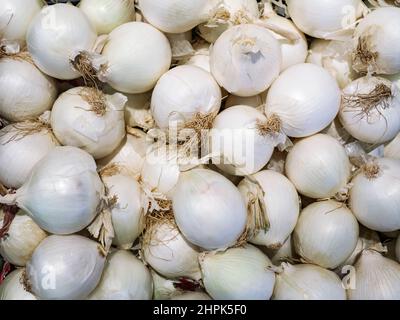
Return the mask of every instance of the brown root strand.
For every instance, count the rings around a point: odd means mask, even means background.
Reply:
[[[91,111],[92,111],[99,116],[103,116],[106,114],[107,110],[107,105],[106,98],[105,94],[101,91],[95,88],[86,87],[81,90],[80,95],[84,101],[85,100],[91,107]]]
[[[212,112],[207,114],[197,113],[193,116],[193,118],[185,123],[184,128],[188,129],[192,129],[196,131],[197,134],[200,134],[202,130],[207,129],[211,129],[213,125],[214,120],[216,116],[216,112]]]
[[[257,121],[257,129],[259,133],[263,136],[264,136],[280,132],[282,128],[282,123],[280,119],[277,115],[273,114],[268,118],[266,122]]]
[[[366,35],[368,36],[363,36],[359,38],[358,44],[353,56],[353,64],[355,65],[359,64],[362,68],[356,68],[358,72],[366,72],[369,65],[370,66],[374,66],[376,65],[376,61],[378,57],[378,53],[377,52],[373,52],[371,48],[370,47],[369,42],[370,36]]]
[[[14,129],[17,131],[10,137],[9,137],[7,141],[3,142],[3,146],[4,145],[13,141],[18,141],[28,136],[36,133],[45,132],[52,132],[50,124],[39,120],[27,120],[25,121],[11,124],[9,128],[4,130],[0,133],[0,137],[4,136]]]
[[[362,172],[367,179],[371,180],[377,178],[380,172],[380,168],[378,164],[377,163],[372,161],[366,164],[361,168]]]
[[[29,53],[30,52],[25,51],[11,54],[6,52],[5,46],[0,46],[0,59],[5,58],[16,60],[22,60],[30,63],[34,65],[33,59]]]
[[[118,164],[112,163],[111,163],[100,170],[99,173],[102,177],[108,177],[116,175],[120,173],[122,169]]]
[[[0,229],[0,239],[1,239],[6,236],[9,229],[14,219],[17,212],[18,212],[18,208],[17,206],[13,206],[3,205],[4,216],[3,220],[3,224],[1,228]]]
[[[22,274],[21,279],[20,277],[20,282],[23,286],[25,290],[26,291],[32,294],[33,294],[31,282],[30,281],[27,274],[26,269],[25,269]]]
[[[93,67],[91,59],[89,54],[85,52],[80,52],[73,60],[69,60],[73,68],[83,76],[84,82],[86,86],[96,87],[97,89],[97,70]]]

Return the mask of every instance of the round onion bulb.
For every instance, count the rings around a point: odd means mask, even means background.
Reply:
[[[150,300],[153,293],[153,286],[151,274],[144,264],[129,251],[122,250],[118,250],[113,252],[108,256],[102,277],[100,282],[94,291],[90,294],[89,299],[92,300]]]
[[[22,121],[34,118],[40,115],[47,110],[50,110],[56,98],[57,94],[56,84],[52,79],[41,72],[31,63],[21,55],[17,55],[13,57],[5,57],[0,60],[0,117],[12,122]]]
[[[38,300],[35,296],[26,290],[23,283],[23,279],[25,271],[25,268],[20,268],[13,271],[5,278],[0,286],[0,300]]]
[[[17,205],[33,218],[36,223],[43,229],[51,233],[62,234],[69,234],[77,232],[86,227],[95,218],[100,202],[104,196],[104,187],[96,171],[96,165],[94,160],[89,154],[82,150],[74,147],[55,147],[35,166],[29,178],[22,187],[12,194],[0,197],[0,203],[11,205]]]
[[[324,134],[318,134],[298,141],[290,151],[286,159],[285,167],[287,176],[301,194],[314,199],[328,198],[333,196],[338,193],[343,192],[350,178],[351,172],[351,165],[344,148],[336,139]]]
[[[53,149],[58,145],[57,141],[48,125],[42,123],[37,121],[27,121],[8,125],[0,130],[0,183],[7,187],[16,189],[22,186],[27,180],[34,166]]]
[[[142,252],[144,260],[156,271],[167,278],[172,279],[177,279],[183,277],[190,278],[194,280],[201,280],[201,274],[198,259],[199,254],[198,249],[186,240],[179,231],[173,220],[164,219],[166,221],[156,221],[147,228],[142,242]]]
[[[113,30],[109,35],[106,43],[102,51],[102,55],[106,62],[101,67],[98,76],[101,81],[106,82],[116,90],[126,93],[134,94],[147,92],[153,88],[158,80],[170,67],[172,56],[171,48],[167,37],[161,32],[149,24],[140,22],[130,22],[122,25]]]
[[[275,282],[275,273],[269,269],[273,265],[268,257],[256,247],[249,245],[245,245],[244,247],[232,248],[222,252],[206,252],[201,254],[200,259],[201,270],[203,275],[203,281],[206,291],[213,299],[220,300],[269,300],[272,294]]]
[[[104,158],[112,153],[121,143],[125,135],[124,106],[127,100],[125,96],[119,93],[112,95],[106,95],[100,91],[94,88],[84,87],[75,87],[61,94],[56,101],[53,107],[51,115],[51,125],[55,135],[61,144],[65,145],[78,147],[88,152],[96,159]]]
[[[334,78],[324,68],[311,64],[298,64],[285,70],[272,85],[268,92],[265,107],[265,114],[270,115],[275,114],[281,121],[283,130],[285,134],[291,137],[305,137],[317,133],[329,125],[334,119],[339,111],[341,99],[341,92]]]
[[[304,264],[292,265],[288,263],[283,263],[281,267],[284,270],[276,275],[276,282],[273,295],[273,300],[346,300],[346,291],[343,287],[340,278],[333,272],[312,264]]]
[[[349,204],[354,214],[360,223],[370,229],[382,232],[390,232],[400,229],[400,204],[398,200],[400,196],[400,187],[398,180],[400,177],[400,160],[385,158],[380,158],[366,164],[351,181],[352,186],[349,195]]]
[[[238,187],[242,195],[246,200],[248,209],[251,220],[250,232],[253,236],[248,240],[252,243],[265,246],[272,249],[277,249],[281,247],[285,241],[295,228],[298,219],[300,208],[299,197],[293,184],[283,175],[277,172],[270,170],[264,170],[250,176],[251,180],[246,178],[239,183]],[[259,224],[260,215],[264,215],[265,225]],[[262,206],[255,206],[251,204],[263,202]]]
[[[47,300],[60,299],[64,300],[85,299],[99,283],[105,263],[105,258],[100,252],[98,243],[82,236],[76,235],[63,236],[51,235],[41,242],[34,252],[30,261],[27,266],[25,282],[29,288],[38,298]]]
[[[211,50],[210,55],[210,59],[211,71],[220,86],[224,87],[229,93],[241,96],[254,96],[266,90],[278,76],[281,68],[282,56],[280,44],[271,34],[268,30],[260,26],[249,24],[242,24],[230,28],[223,33],[217,40]]]
[[[16,266],[25,266],[30,259],[35,249],[47,235],[33,220],[22,211],[20,210],[14,218],[7,232],[0,240],[0,253],[5,260]],[[5,219],[3,210],[0,209],[0,225],[4,225]]]
[[[340,120],[344,128],[355,138],[363,142],[377,145],[392,140],[400,132],[400,90],[388,80],[383,78],[367,76],[356,80],[352,82],[343,89],[343,96],[341,108],[339,115]]]
[[[97,37],[96,31],[84,13],[78,8],[70,4],[59,3],[54,5],[44,7],[35,17],[31,23],[27,33],[27,48],[32,57],[35,64],[41,71],[50,76],[63,80],[69,80],[77,78],[81,76],[79,65],[77,57],[86,56],[87,53],[93,50]]]
[[[211,74],[196,66],[183,65],[173,68],[162,76],[155,87],[152,95],[151,104],[151,110],[155,121],[158,127],[162,129],[168,128],[169,124],[174,121],[189,121],[197,114],[204,116],[218,113],[221,105],[221,91],[218,85],[211,75]]]
[[[243,232],[246,225],[247,215],[244,201],[238,189],[225,177],[213,171],[205,169],[195,169],[181,173],[177,184],[174,190],[172,200],[174,214],[177,225],[182,233],[188,241],[204,249],[209,250],[226,248],[236,243],[236,242]]]
[[[354,250],[357,244],[359,233],[359,228],[357,220],[349,209],[344,204],[331,200],[316,202],[303,209],[300,215],[298,222],[294,231],[294,244],[296,252],[306,261],[327,268],[332,269],[338,266],[348,258]]]

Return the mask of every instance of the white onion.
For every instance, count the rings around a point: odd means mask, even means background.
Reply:
[[[253,96],[265,91],[278,76],[281,68],[282,57],[281,50],[279,43],[271,34],[268,30],[260,26],[249,24],[235,26],[224,32],[217,40],[211,50],[210,55],[211,72],[219,84],[223,87],[230,93],[240,96]]]
[[[291,137],[305,137],[317,133],[326,127],[336,116],[339,110],[341,98],[340,90],[334,78],[325,70],[321,67],[311,64],[298,64],[285,70],[272,85],[268,92],[265,110],[267,115],[274,114],[280,118],[284,133]]]
[[[266,91],[257,95],[248,97],[242,97],[233,95],[229,95],[225,102],[224,109],[234,106],[241,105],[250,106],[255,108],[259,107],[264,104],[265,104],[266,100],[267,91]]]
[[[168,128],[170,121],[185,120],[189,120],[197,113],[204,115],[218,112],[221,104],[221,91],[217,83],[209,73],[198,67],[192,66],[184,65],[173,68],[161,77],[154,89],[151,101],[151,108],[155,122],[162,129]]]
[[[166,33],[166,35],[170,43],[172,52],[172,57],[174,62],[178,62],[181,60],[183,60],[194,53],[194,49],[191,43],[193,39],[192,35],[192,31],[191,30],[186,32],[180,33]]]
[[[188,292],[172,297],[171,300],[212,300],[210,296],[203,292]]]
[[[37,14],[30,25],[27,35],[27,47],[35,63],[41,71],[53,77],[64,80],[68,80],[78,78],[81,74],[73,67],[72,63],[78,54],[91,51],[95,44],[97,36],[95,29],[82,11],[71,4],[60,4],[44,7],[39,14]]]
[[[304,195],[311,198],[328,198],[333,196],[337,193],[344,191],[350,177],[351,169],[351,165],[344,148],[336,139],[324,134],[318,134],[298,141],[290,151],[287,156],[285,166],[287,176],[296,187],[299,192]]]
[[[213,162],[221,169],[232,175],[246,175],[255,173],[262,169],[268,162],[272,155],[274,148],[278,143],[273,135],[280,132],[269,132],[269,122],[263,113],[252,107],[240,105],[231,107],[223,111],[215,118],[210,136],[211,142],[211,152],[215,155]]]
[[[142,244],[142,251],[144,260],[155,270],[162,275],[168,278],[173,279],[183,277],[187,277],[196,280],[200,280],[201,276],[200,267],[198,261],[198,257],[199,253],[196,247],[192,245],[184,238],[175,225],[173,221],[159,221],[147,228]]]
[[[143,15],[147,21],[162,31],[172,33],[179,33],[187,31],[193,28],[202,22],[207,20],[209,16],[209,12],[212,8],[211,3],[213,1],[205,0],[193,0],[189,1],[185,0],[139,0],[139,7]]]
[[[352,185],[349,195],[349,204],[354,214],[357,218],[359,222],[370,229],[382,232],[388,232],[400,229],[400,204],[398,200],[400,196],[400,187],[398,180],[400,177],[400,160],[385,158],[380,158],[366,165],[351,181]]]
[[[22,121],[28,119],[34,118],[51,108],[56,98],[57,92],[56,86],[53,80],[42,73],[31,63],[18,54],[13,57],[5,57],[0,60],[0,117],[10,121]]]
[[[111,253],[107,258],[107,260],[102,277],[99,284],[89,297],[90,300],[147,300],[151,299],[153,292],[153,285],[151,275],[149,271],[141,261],[128,251],[120,250]]]
[[[291,265],[287,263],[282,264],[283,271],[277,274],[273,297],[274,300],[346,300],[346,292],[339,277],[333,272],[311,264],[307,264]]]
[[[245,205],[240,193],[236,187],[227,179],[221,175],[210,170],[202,169],[194,169],[189,171],[181,173],[178,183],[175,188],[172,199],[175,219],[180,230],[187,240],[198,246],[209,250],[228,247],[234,244],[245,229],[247,215]]]
[[[47,235],[29,216],[25,215],[23,211],[19,211],[14,218],[6,234],[0,240],[0,252],[3,258],[14,265],[19,266],[25,266],[30,259],[33,252],[39,244]],[[0,225],[4,225],[4,213],[0,208]]]
[[[11,124],[0,130],[0,183],[10,188],[18,188],[22,186],[28,178],[34,166],[55,147],[59,144],[58,143],[51,131],[47,126],[39,122],[26,122]]]
[[[362,72],[370,71],[380,74],[395,74],[400,72],[400,34],[396,31],[400,29],[400,8],[388,7],[386,8],[380,8],[373,11],[363,19],[357,27],[354,34],[353,68],[357,71]]]
[[[15,194],[9,194],[5,196],[0,196],[0,202],[10,205],[15,204],[28,213],[41,228],[51,233],[64,234],[69,234],[80,231],[90,223],[96,215],[99,204],[104,195],[104,187],[96,171],[96,165],[92,157],[83,150],[73,147],[55,147],[35,166],[29,178]]]
[[[85,87],[75,87],[61,94],[56,101],[53,107],[51,115],[51,124],[55,135],[61,144],[78,147],[90,153],[96,160],[110,155],[119,145],[122,141],[125,135],[124,106],[127,100],[125,96],[119,93],[112,95],[106,95],[96,89]]]
[[[340,120],[347,132],[357,139],[364,142],[377,145],[381,143],[386,142],[394,138],[400,132],[400,90],[388,80],[383,78],[368,76],[355,80],[343,89],[343,96],[341,109],[339,115]]]
[[[100,69],[99,78],[101,81],[106,82],[116,90],[127,93],[143,93],[152,89],[155,85],[157,81],[170,67],[172,55],[169,42],[165,35],[158,30],[147,23],[137,22],[130,22],[122,25],[113,30],[109,35],[106,43],[102,51],[102,55],[106,62]]]
[[[354,28],[356,21],[362,14],[363,4],[361,0],[346,0],[324,1],[302,0],[287,0],[287,6],[289,14],[291,18],[300,30],[309,35],[316,38],[329,39],[335,39],[341,36],[346,30],[351,36],[351,32]]]
[[[384,150],[384,156],[388,158],[392,158],[399,159],[400,161],[400,132],[394,139],[385,145]]]
[[[12,41],[18,41],[22,46],[25,42],[26,34],[30,23],[34,17],[41,9],[43,5],[42,1],[38,0],[3,0],[1,4],[0,13],[0,39],[6,39]]]
[[[34,252],[31,261],[27,264],[25,282],[37,297],[48,300],[53,299],[71,300],[72,299],[85,299],[99,283],[105,263],[105,257],[101,255],[99,248],[99,244],[82,236],[75,235],[63,236],[51,235],[41,242]]]
[[[102,180],[108,191],[108,195],[112,198],[115,197],[116,203],[110,208],[112,217],[112,223],[114,230],[113,244],[119,247],[128,249],[140,235],[144,227],[144,215],[142,207],[143,193],[139,184],[135,178],[123,174],[117,166],[109,168],[110,170],[115,172],[108,172],[106,167],[101,174]]]
[[[27,291],[24,287],[23,280],[23,276],[25,272],[25,268],[21,268],[15,270],[8,275],[4,280],[0,286],[0,300],[36,300],[37,298],[32,294]]]
[[[185,61],[184,59],[184,64],[188,65],[197,66],[210,73],[210,53],[209,48],[210,50],[210,46],[208,43],[204,42],[200,42],[197,44],[193,44],[193,49],[196,51]]]
[[[94,27],[95,27],[98,34],[106,34],[110,33],[113,29],[125,23],[135,20],[135,11],[134,0],[82,0],[79,4],[79,8],[85,13]]]
[[[355,266],[355,288],[347,291],[349,301],[350,300],[400,300],[400,267],[399,263],[384,257],[380,253],[373,250],[366,250],[361,253],[361,255]]]
[[[256,193],[253,187],[254,183],[246,179],[241,182],[238,187],[248,204],[249,212],[252,218],[252,223],[250,230],[254,235],[249,241],[255,244],[277,249],[283,245],[285,241],[295,228],[299,214],[299,198],[296,190],[293,184],[282,174],[269,170],[263,170],[251,176],[261,188],[261,196]],[[256,216],[256,212],[252,211],[249,205],[255,201],[264,201],[265,211],[257,214],[265,214],[265,219],[269,222],[269,226],[268,230],[257,229],[255,224]]]
[[[346,260],[354,250],[358,241],[359,229],[357,221],[353,214],[344,204],[330,200],[317,202],[310,205],[303,209],[300,215],[299,220],[294,231],[294,243],[296,251],[305,261],[322,266],[323,267],[332,269],[336,267]]]
[[[245,300],[249,299],[258,300],[268,300],[272,294],[275,281],[275,273],[268,268],[273,265],[268,257],[255,247],[250,245],[242,247],[229,249],[223,252],[217,252],[203,253],[200,258],[200,263],[203,276],[203,281],[206,291],[213,298],[217,300]]]
[[[268,255],[266,256],[271,257],[271,260],[274,265],[279,266],[282,262],[287,260],[291,261],[296,255],[292,241],[292,236],[290,235],[283,244],[278,250],[269,249],[267,248],[263,251]]]

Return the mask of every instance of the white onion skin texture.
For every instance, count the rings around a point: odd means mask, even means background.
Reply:
[[[60,95],[54,104],[51,115],[51,125],[55,135],[62,145],[78,147],[88,152],[96,159],[101,159],[111,154],[121,143],[125,135],[124,106],[127,100],[126,97],[119,93],[112,95],[103,95],[105,102],[105,111],[103,115],[95,112],[92,105],[82,97],[85,94],[89,94],[94,89],[86,87],[76,87],[67,91]]]
[[[227,179],[221,175],[213,171],[205,169],[194,169],[182,173],[176,186],[173,193],[172,200],[175,219],[180,230],[187,240],[195,245],[208,250],[226,248],[234,244],[244,230],[247,216],[244,201],[238,189]]]
[[[60,4],[44,7],[39,14],[37,14],[31,23],[27,35],[27,47],[36,65],[41,71],[50,76],[63,80],[70,80],[80,77],[80,73],[73,69],[71,62],[80,51],[88,51],[92,50],[97,38],[97,33],[84,13],[79,9],[70,4]]]
[[[299,220],[294,231],[294,243],[296,251],[303,259],[310,263],[316,264],[326,268],[332,269],[338,266],[348,258],[354,250],[357,244],[359,233],[359,227],[356,219],[350,210],[344,204],[331,200],[317,202],[310,205],[303,209],[300,215]]]
[[[83,11],[91,22],[94,27],[99,35],[103,34],[107,34],[120,25],[135,20],[135,11],[134,0],[87,0],[82,0],[79,4],[79,8]]]
[[[98,243],[82,236],[76,235],[63,236],[55,235],[51,235],[41,242],[33,254],[31,260],[28,264],[26,270],[27,282],[30,284],[32,291],[38,298],[46,300],[56,300],[60,299],[64,300],[85,299],[99,283],[105,263],[105,258],[100,252]]]
[[[153,270],[151,268],[150,272],[152,277],[153,283],[153,300],[168,300],[177,295],[179,295],[182,293],[181,289],[175,287],[174,285],[175,281],[170,279],[165,278]]]
[[[400,131],[400,90],[388,80],[380,77],[363,77],[352,82],[342,90],[344,98],[339,115],[339,118],[344,128],[354,137],[358,140],[368,143],[377,145],[392,140]],[[346,98],[352,100],[354,96],[360,95],[371,94],[378,85],[385,86],[391,91],[392,97],[389,99],[385,99],[375,106],[366,114],[363,108],[369,107],[362,103],[356,106],[351,103],[346,101]]]
[[[265,110],[266,114],[276,114],[281,120],[284,133],[290,137],[305,137],[317,133],[323,129],[333,121],[339,111],[341,99],[341,92],[334,78],[324,68],[311,64],[300,64],[287,68],[272,85],[268,92]]]
[[[38,300],[35,296],[27,291],[24,287],[22,281],[25,270],[24,268],[19,268],[10,273],[4,280],[0,286],[0,300]]]
[[[3,0],[1,4],[0,13],[0,39],[4,39],[12,41],[17,41],[21,45],[25,45],[26,34],[30,23],[36,14],[40,11],[43,6],[42,1],[38,0]]]
[[[170,121],[189,120],[197,113],[205,115],[213,112],[217,113],[221,105],[221,91],[217,83],[209,73],[198,67],[184,65],[173,68],[162,76],[153,90],[151,101],[151,110],[157,126],[163,129],[168,128]]]
[[[354,45],[355,49],[353,55],[354,55],[361,39],[366,38],[367,42],[366,46],[369,51],[377,54],[377,57],[372,61],[368,63],[359,59],[355,58],[353,62],[353,67],[357,71],[361,71],[365,72],[369,70],[378,74],[395,74],[400,72],[400,37],[398,33],[400,26],[400,8],[390,7],[375,9],[363,19],[356,28],[354,35]]]
[[[276,274],[276,283],[274,289],[273,300],[346,300],[346,291],[343,287],[340,278],[333,272],[312,264],[304,264],[292,265],[286,263],[282,264],[283,272]]]
[[[199,253],[197,248],[188,242],[182,235],[174,224],[173,222],[165,221],[156,224],[145,232],[149,232],[149,236],[146,240],[142,242],[142,251],[144,260],[156,271],[163,276],[170,279],[176,279],[182,277],[187,277],[196,280],[200,280],[201,276],[200,267],[198,261],[198,257]]]
[[[285,167],[287,176],[291,182],[295,185],[298,192],[308,197],[316,199],[327,198],[331,197],[345,188],[350,178],[351,170],[351,165],[344,148],[336,139],[324,134],[318,134],[298,141],[290,151],[286,159]]]
[[[281,68],[282,58],[281,49],[278,40],[275,39],[268,30],[260,26],[248,24],[234,26],[230,28],[219,37],[210,51],[210,58],[211,72],[220,86],[226,89],[229,93],[243,97],[256,95],[268,89],[271,84],[278,76]]]
[[[212,8],[209,0],[193,0],[189,1],[185,0],[139,0],[139,6],[141,11],[146,20],[157,28],[164,32],[173,33],[180,33],[188,31],[197,25],[207,20],[209,15],[209,10]]]
[[[384,150],[384,156],[388,158],[400,159],[400,132],[394,139],[385,145]]]
[[[385,158],[376,159],[376,163],[379,167],[379,172],[376,177],[369,178],[361,171],[351,180],[352,186],[349,195],[349,206],[360,223],[370,229],[381,232],[390,232],[400,229],[400,206],[399,202],[400,192],[400,187],[398,180],[400,177],[400,160]]]
[[[40,130],[39,132],[34,132],[27,134],[17,128],[32,127],[29,124],[25,125],[22,122],[17,125],[9,125],[0,130],[0,183],[7,187],[16,189],[22,186],[29,177],[34,166],[44,157],[59,144],[53,134],[47,129]]]
[[[203,276],[203,281],[206,291],[213,299],[220,300],[269,300],[272,294],[275,281],[275,273],[267,268],[273,265],[267,256],[254,246],[247,245],[243,247],[229,249],[223,252],[216,252],[204,253],[200,258],[200,263]]]
[[[360,16],[360,8],[362,4],[362,0],[335,0],[337,1],[324,0],[316,2],[312,0],[288,0],[287,3],[290,16],[299,29],[312,37],[326,39],[334,39],[338,32],[353,25]]]
[[[234,106],[240,105],[244,105],[254,107],[258,107],[265,103],[266,99],[267,91],[266,91],[262,93],[254,96],[246,97],[241,97],[233,95],[229,95],[225,102],[224,109]]]
[[[29,261],[34,250],[47,235],[32,219],[21,211],[20,210],[14,218],[5,236],[0,239],[0,253],[5,260],[16,266],[25,266],[28,261]],[[0,208],[0,225],[3,225],[4,221],[4,216]]]
[[[0,117],[12,122],[27,120],[38,116],[47,110],[51,109],[57,95],[57,90],[55,82],[49,77],[40,72],[38,68],[29,62],[19,58],[9,58],[5,57],[0,60]]]
[[[399,263],[390,259],[384,257],[378,252],[371,250],[364,250],[355,265],[355,289],[347,289],[348,300],[400,300],[400,267]]]
[[[152,277],[150,272],[143,263],[130,252],[123,250],[118,250],[111,253],[107,258],[102,277],[99,284],[89,297],[89,300],[150,300],[153,293],[153,288]]]
[[[152,89],[158,80],[169,68],[171,64],[172,54],[170,45],[166,36],[154,27],[148,24],[140,22],[129,22],[118,27],[109,34],[107,42],[102,51],[102,56],[107,60],[105,70],[100,72],[99,77],[101,81],[106,82],[113,88],[121,92],[133,94],[146,92]]]
[[[266,215],[270,225],[268,231],[259,230],[249,241],[254,244],[261,245],[271,248],[276,249],[282,246],[294,229],[298,219],[300,207],[299,197],[293,184],[283,175],[271,170],[263,170],[250,176],[257,181],[261,187],[264,193],[264,201],[266,208]],[[246,188],[244,182],[241,182],[238,187],[244,197],[246,197]]]

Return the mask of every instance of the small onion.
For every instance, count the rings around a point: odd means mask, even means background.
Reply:
[[[42,299],[61,299],[65,300],[76,299],[84,299],[90,294],[100,281],[105,262],[105,258],[100,253],[99,244],[82,236],[75,235],[63,236],[52,235],[43,240],[34,252],[31,260],[27,265],[25,281],[35,295]]]
[[[294,231],[294,243],[296,251],[305,261],[322,266],[323,267],[332,269],[338,266],[348,258],[354,250],[357,244],[359,233],[359,227],[356,219],[350,210],[344,204],[329,200],[314,203],[304,208]]]
[[[119,250],[113,252],[108,256],[102,277],[96,289],[90,294],[89,299],[92,300],[147,300],[151,299],[153,292],[153,286],[151,274],[150,272],[141,261],[128,251]]]
[[[246,245],[243,247],[229,249],[223,252],[215,252],[203,253],[200,257],[200,263],[203,276],[203,281],[206,291],[213,298],[217,300],[242,300],[246,299],[261,300],[269,300],[272,294],[275,282],[275,273],[268,268],[273,265],[268,257],[255,247],[250,245]]]
[[[336,139],[324,134],[319,134],[303,139],[297,142],[288,154],[285,165],[287,176],[296,187],[299,192],[304,195],[311,198],[328,198],[333,196],[337,193],[344,191],[350,177],[351,171],[351,165],[344,148]]]
[[[174,190],[172,200],[175,219],[180,230],[187,240],[200,247],[209,250],[221,248],[226,248],[234,244],[245,229],[247,215],[245,205],[241,195],[237,188],[227,179],[223,176],[213,171],[205,169],[195,169],[181,173],[179,180]]]
[[[25,271],[25,268],[21,268],[15,270],[8,275],[4,280],[0,286],[0,300],[37,300],[37,298],[26,290],[23,283],[23,279]]]

